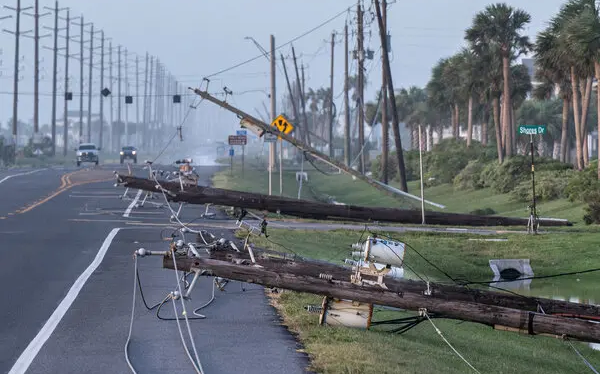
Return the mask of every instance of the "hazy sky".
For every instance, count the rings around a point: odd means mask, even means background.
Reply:
[[[283,44],[356,4],[356,0],[284,0],[223,0],[219,1],[185,0],[174,1],[156,0],[60,0],[59,7],[70,7],[72,18],[83,14],[85,22],[94,22],[96,29],[101,28],[112,41],[143,57],[146,51],[160,58],[174,75],[187,86],[197,86],[204,77],[260,54],[255,45],[243,37],[252,36],[268,50],[270,33],[275,35],[276,45]],[[463,45],[464,29],[468,27],[475,13],[483,9],[489,2],[474,0],[440,0],[390,1],[388,25],[392,38],[392,72],[395,86],[426,85],[431,69],[438,59],[452,54]],[[355,5],[350,12],[346,12],[331,22],[292,43],[306,68],[307,88],[329,85],[330,41],[332,31],[339,32],[335,53],[335,95],[339,94],[343,86],[343,41],[341,36],[345,22],[355,18]],[[210,91],[221,91],[224,85],[235,92],[269,90],[268,61],[263,56],[248,64],[211,78]],[[4,122],[11,117],[14,37],[6,33],[1,33],[0,120]],[[21,91],[19,115],[23,120],[31,120],[33,108],[33,40],[23,38],[21,44],[22,68],[20,86]],[[526,32],[533,38],[562,4],[562,0],[527,1],[513,0],[507,2],[532,14],[532,21]],[[375,51],[375,59],[366,63],[369,84],[366,89],[366,100],[372,100],[379,85],[381,77],[378,31],[376,22],[367,22],[365,29],[365,46]],[[44,49],[41,53],[42,80],[40,84],[40,125],[50,121],[52,52]],[[254,115],[267,98],[264,92],[248,92],[231,98],[231,102]],[[238,125],[236,118],[219,111],[211,104],[203,103],[198,114],[223,126]],[[285,81],[278,69],[277,81],[278,97],[286,91]],[[72,59],[70,74],[78,88],[78,62]],[[22,31],[33,28],[33,18],[22,15]],[[62,89],[64,58],[59,58],[59,93]],[[0,21],[3,28],[14,29],[14,18]],[[53,26],[53,15],[40,19],[42,26]],[[42,38],[41,45],[52,47],[52,37]],[[285,55],[291,55],[291,48],[287,45],[279,51]],[[55,6],[53,1],[40,0],[40,6]],[[2,9],[0,15],[14,14],[11,10]],[[16,0],[6,0],[3,4],[15,6]],[[99,98],[94,98],[93,109],[97,110]],[[78,100],[74,99],[71,109],[78,108]],[[364,5],[369,13],[371,3],[367,0]],[[23,1],[23,6],[32,5],[33,0]],[[72,52],[78,48],[77,43],[71,43]],[[352,63],[352,72],[356,72],[356,63]],[[350,48],[354,48],[355,40],[351,40]],[[100,88],[97,82],[94,91],[98,92]],[[365,14],[366,22],[373,16]],[[71,34],[79,32],[74,26]],[[59,117],[63,108],[59,105]]]

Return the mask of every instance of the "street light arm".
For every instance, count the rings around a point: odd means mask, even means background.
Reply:
[[[252,37],[248,37],[248,36],[243,39],[250,40],[255,44],[255,45],[261,52],[265,57],[266,58],[270,61],[269,57],[269,53]]]

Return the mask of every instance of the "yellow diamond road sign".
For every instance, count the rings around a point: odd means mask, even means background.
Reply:
[[[271,126],[275,126],[282,133],[286,134],[286,135],[292,132],[294,128],[294,127],[283,115],[279,115],[271,124]]]

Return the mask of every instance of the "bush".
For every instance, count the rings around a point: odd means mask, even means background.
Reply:
[[[575,173],[569,181],[565,191],[567,197],[572,201],[586,202],[587,194],[600,188],[600,184],[597,173],[598,161],[597,160],[590,162],[589,166],[580,172]]]
[[[589,225],[593,223],[600,223],[600,191],[595,190],[586,194],[585,200],[588,205],[585,209],[585,214],[583,218],[585,223]]]
[[[426,179],[434,178],[435,184],[446,183],[452,183],[457,175],[473,160],[488,161],[494,158],[495,154],[493,148],[483,146],[478,142],[473,142],[470,147],[466,147],[466,141],[462,139],[445,139],[433,147],[432,151],[427,153],[424,157],[424,167],[426,167]]]
[[[507,159],[501,164],[494,162],[490,162],[483,170],[481,178],[485,187],[490,187],[495,191],[499,193],[507,193],[515,189],[520,183],[529,178],[531,171],[531,161],[529,157],[519,155]],[[535,160],[536,166],[536,172],[569,170],[571,166],[553,159],[543,158]]]
[[[470,161],[467,165],[454,179],[454,188],[461,190],[469,190],[480,189],[484,187],[483,179],[482,181],[481,176],[486,164],[484,162],[477,160],[473,161]]]
[[[486,208],[478,209],[476,209],[470,212],[470,214],[477,215],[492,215],[496,214],[496,211],[494,209],[487,207]]]
[[[549,201],[565,197],[566,195],[565,191],[570,179],[574,173],[572,170],[560,170],[556,171],[542,171],[536,174],[536,201]],[[524,202],[528,202],[532,201],[532,184],[530,179],[524,179],[511,191],[511,198],[513,201]]]
[[[405,165],[405,170],[407,181],[411,181],[419,179],[420,174],[419,163],[419,155],[418,151],[404,151],[403,153]],[[398,172],[396,152],[390,152],[388,159],[388,176],[389,180],[399,180]],[[378,155],[375,160],[372,161],[370,167],[374,179],[381,179],[381,155]]]

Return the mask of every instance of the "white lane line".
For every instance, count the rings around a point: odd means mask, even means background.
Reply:
[[[29,344],[19,357],[11,369],[8,374],[24,374],[31,364],[45,343],[50,337],[78,295],[89,278],[101,263],[113,240],[121,228],[115,228],[107,235],[95,258],[85,271],[81,274],[71,287],[67,294],[39,332]]]
[[[20,173],[12,175],[7,176],[0,180],[0,184],[14,177],[28,175],[45,170],[48,170],[46,169],[38,169],[28,172]]]
[[[141,196],[142,190],[138,190],[138,191],[135,197],[128,207],[123,215],[123,217],[129,217],[130,214],[132,210]]]

